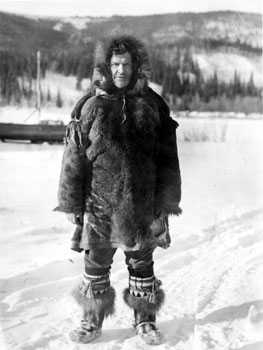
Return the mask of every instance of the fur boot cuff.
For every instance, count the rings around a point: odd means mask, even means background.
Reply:
[[[110,286],[106,292],[102,294],[92,295],[92,297],[88,297],[87,295],[82,293],[80,289],[80,286],[79,286],[73,290],[72,294],[77,303],[81,306],[84,314],[88,314],[104,315],[104,317],[108,317],[108,316],[113,314],[115,310],[115,292],[114,288]]]
[[[131,308],[135,310],[135,311],[153,314],[157,313],[160,309],[164,302],[165,296],[164,292],[160,287],[155,293],[155,303],[151,302],[150,302],[149,298],[142,297],[133,295],[128,287],[124,291],[123,295],[125,303]]]

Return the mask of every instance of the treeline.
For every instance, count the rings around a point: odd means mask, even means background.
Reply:
[[[174,110],[222,110],[226,111],[262,113],[262,88],[257,87],[254,82],[253,74],[251,73],[249,81],[245,82],[241,79],[240,75],[236,70],[229,82],[220,80],[216,71],[211,77],[205,80],[197,61],[194,60],[189,49],[181,50],[177,48],[169,65],[163,61],[161,54],[152,54],[153,81],[157,83],[163,87],[162,96],[169,101],[169,103]],[[246,96],[246,103],[243,105],[241,101]],[[215,100],[220,100],[220,104],[216,104]],[[235,103],[232,101],[239,101],[239,106]],[[158,50],[159,53],[164,51]]]
[[[36,53],[26,54],[22,53],[18,54],[15,52],[0,50],[0,104],[4,105],[12,103],[18,104],[25,99],[31,99],[34,94],[37,71],[37,62]],[[66,51],[60,51],[53,54],[49,54],[41,52],[41,59],[40,64],[41,74],[41,78],[45,79],[46,71],[49,70],[59,73],[66,76],[76,76],[76,89],[80,88],[82,79],[91,76],[92,72],[93,57],[92,54],[94,50],[93,46],[86,45],[82,50],[74,49]],[[50,94],[47,94],[47,100],[50,100]]]
[[[58,73],[62,74],[66,76],[70,76],[71,75],[76,76],[77,81],[76,84],[76,88],[79,89],[81,84],[82,79],[86,78],[90,78],[92,76],[93,64],[93,60],[94,44],[90,43],[85,45],[83,49],[78,51],[74,50],[66,51],[62,52],[53,58],[52,70]]]
[[[193,58],[189,49],[177,48],[173,48],[172,52],[162,47],[149,47],[152,66],[152,81],[162,86],[163,90],[162,95],[168,101],[174,110],[213,110],[217,108],[229,110],[235,105],[243,109],[242,111],[247,113],[252,112],[262,113],[262,106],[261,102],[262,90],[255,85],[252,73],[249,81],[245,82],[242,81],[238,72],[234,73],[233,77],[228,83],[220,80],[216,71],[211,78],[205,80],[198,64]],[[34,93],[37,70],[36,55],[31,54],[23,55],[18,55],[14,53],[5,51],[0,51],[0,89],[1,105],[11,104],[15,104],[19,105],[23,100],[30,100]],[[41,75],[44,79],[47,69],[51,70],[66,76],[72,75],[76,77],[76,89],[80,89],[82,79],[91,77],[92,73],[93,56],[94,48],[92,42],[80,50],[63,51],[51,56],[47,56],[47,54],[41,54]],[[56,106],[62,106],[63,96],[58,92]],[[47,92],[46,100],[50,100],[50,94]],[[242,105],[242,99],[247,101]],[[220,104],[214,102],[220,100]]]
[[[251,43],[241,42],[239,38],[238,40],[237,38],[235,42],[229,42],[225,39],[226,40],[220,39],[214,39],[208,38],[210,39],[206,39],[200,40],[200,47],[203,47],[205,51],[223,50],[225,50],[225,52],[231,52],[237,50],[246,54],[254,54],[261,55],[262,51],[262,47],[256,47],[250,44]]]
[[[31,54],[23,55],[18,55],[14,53],[5,51],[0,51],[0,90],[1,104],[4,105],[13,102],[17,104],[20,104],[22,97],[29,99],[32,97],[35,88],[34,84],[36,80],[37,70],[36,55]],[[41,64],[40,67],[41,71],[41,75],[44,79],[48,65],[48,61],[47,57],[43,56],[41,60]]]

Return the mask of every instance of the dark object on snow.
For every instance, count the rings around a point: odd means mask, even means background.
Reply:
[[[66,130],[66,126],[63,124],[51,124],[47,123],[31,124],[22,124],[4,123],[0,123],[0,137],[1,141],[13,140],[22,141],[30,141],[33,143],[49,142],[51,143],[55,142],[59,143],[64,141],[64,138]]]

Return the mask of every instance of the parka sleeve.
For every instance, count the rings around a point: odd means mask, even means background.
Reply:
[[[58,207],[55,209],[66,213],[72,213],[84,210],[83,209],[84,187],[85,180],[84,177],[85,176],[84,169],[84,156],[73,142],[71,138],[64,151],[62,162],[59,185],[58,194]]]
[[[83,135],[80,122],[76,121],[71,121],[67,128],[66,137],[66,144],[63,156],[60,176],[58,194],[58,206],[55,210],[67,213],[78,213],[84,210],[84,200],[87,190],[86,188],[88,171],[87,166],[87,160],[85,154],[85,148],[83,145]]]
[[[177,144],[176,130],[179,124],[170,117],[170,112],[169,108],[159,95],[158,97],[158,101],[161,123],[158,133],[158,138],[159,148],[156,160],[156,182],[155,205],[156,214],[163,214],[167,215],[172,214],[179,215],[183,212],[179,206],[181,199],[181,176]]]

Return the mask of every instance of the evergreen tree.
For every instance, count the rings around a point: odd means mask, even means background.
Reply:
[[[253,73],[251,73],[250,78],[247,84],[247,95],[251,96],[255,96],[257,95],[257,91],[256,87],[254,83],[254,80]]]
[[[236,97],[237,95],[241,95],[241,82],[240,77],[236,70],[235,70],[234,74],[233,87],[233,96]]]
[[[81,82],[82,80],[85,76],[85,58],[81,58],[78,65],[76,75],[77,82],[76,84],[76,88],[77,90],[81,90]]]
[[[50,102],[51,100],[51,95],[49,86],[48,85],[47,94],[47,101]]]
[[[63,106],[60,90],[58,88],[56,103],[56,105],[59,109],[60,108]]]
[[[211,79],[211,83],[210,87],[211,91],[211,96],[216,97],[218,96],[218,78],[216,70],[215,70],[213,78]]]

